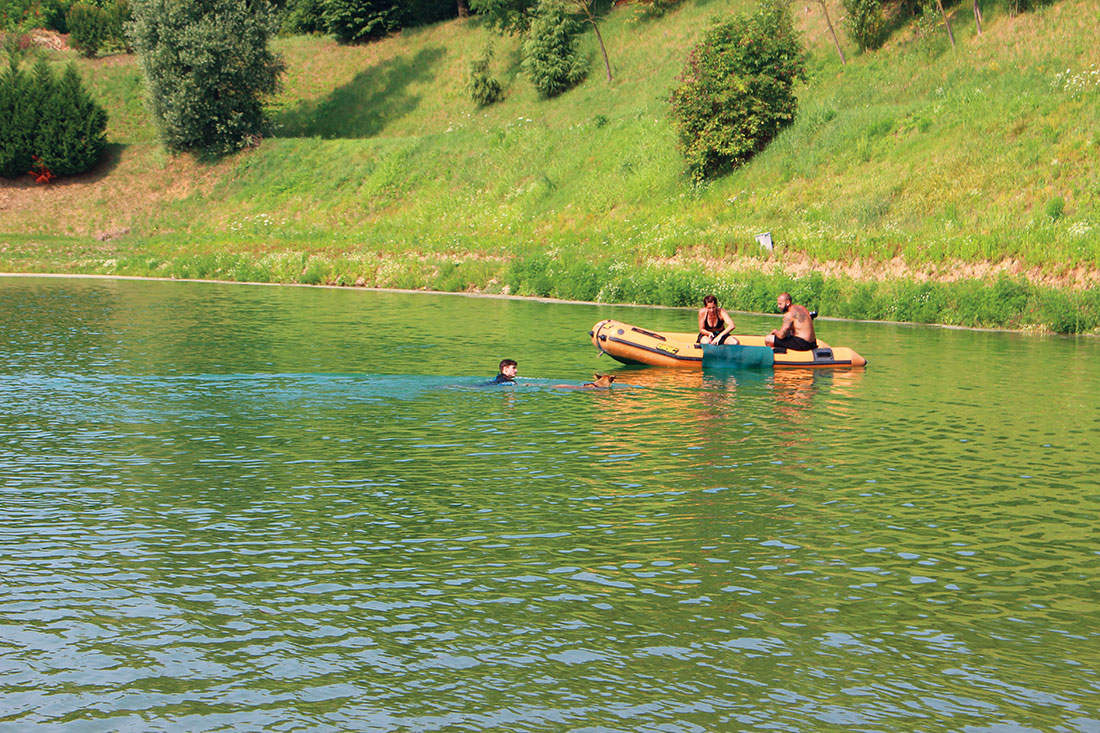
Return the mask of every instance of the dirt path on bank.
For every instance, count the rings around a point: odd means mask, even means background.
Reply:
[[[773,259],[738,256],[719,259],[681,255],[658,262],[675,268],[701,264],[709,271],[724,272],[783,272],[796,277],[804,277],[816,272],[828,277],[846,277],[860,282],[902,280],[921,282],[954,282],[963,280],[994,281],[1003,275],[1014,279],[1023,278],[1033,284],[1061,289],[1082,290],[1100,286],[1100,269],[1081,266],[1066,266],[1056,269],[1028,266],[1011,257],[995,262],[990,261],[968,262],[956,259],[920,265],[910,264],[900,256],[887,261],[856,260],[846,261],[818,261],[802,252],[787,252]]]

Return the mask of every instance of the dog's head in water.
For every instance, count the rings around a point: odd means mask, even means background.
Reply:
[[[597,388],[609,388],[616,378],[614,375],[608,375],[595,373],[593,382],[586,383],[582,386]]]

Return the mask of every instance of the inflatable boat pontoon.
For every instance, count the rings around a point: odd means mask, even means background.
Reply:
[[[705,368],[771,367],[778,368],[817,367],[863,367],[867,361],[852,349],[845,347],[831,347],[818,340],[818,347],[809,351],[797,351],[765,346],[764,336],[731,334],[722,345],[697,344],[695,333],[656,332],[614,320],[605,320],[597,323],[589,333],[595,346],[603,353],[624,364],[700,369]]]

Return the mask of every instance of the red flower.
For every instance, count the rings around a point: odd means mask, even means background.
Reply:
[[[56,177],[40,159],[38,156],[32,155],[32,170],[28,172],[35,180],[36,184],[48,184],[52,179]]]

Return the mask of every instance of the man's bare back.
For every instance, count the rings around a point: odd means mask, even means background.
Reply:
[[[807,309],[803,306],[796,304],[792,304],[784,317],[784,327],[788,327],[792,329],[794,335],[810,342],[816,341],[815,333],[812,319]]]

